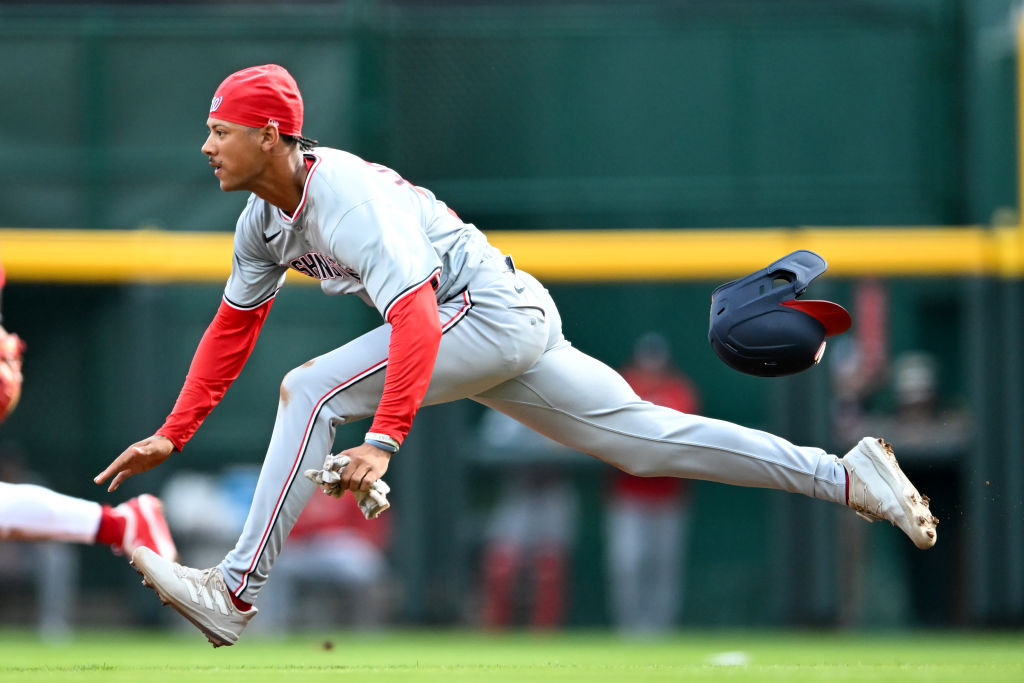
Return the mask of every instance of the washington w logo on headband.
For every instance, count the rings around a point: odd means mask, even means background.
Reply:
[[[216,112],[223,100],[223,96],[217,96],[212,99],[210,108],[210,112]]]

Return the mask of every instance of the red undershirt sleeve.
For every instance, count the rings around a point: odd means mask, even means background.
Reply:
[[[392,306],[387,320],[392,326],[383,392],[370,432],[386,434],[401,443],[408,433],[415,415],[426,393],[433,371],[441,338],[438,308],[432,283],[428,281]]]
[[[169,439],[179,452],[221,399],[241,371],[255,345],[261,329],[273,302],[272,298],[254,309],[242,310],[231,306],[223,299],[216,314],[199,343],[182,389],[170,414],[156,433]]]

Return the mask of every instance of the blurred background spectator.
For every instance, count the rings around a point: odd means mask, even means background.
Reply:
[[[898,546],[893,553],[857,518],[846,516],[840,519],[841,546],[838,570],[840,589],[847,598],[841,602],[839,622],[847,626],[872,622],[932,625],[962,622],[968,609],[961,591],[948,588],[963,585],[967,548],[965,544],[963,509],[965,478],[962,466],[968,457],[972,432],[972,415],[952,391],[944,388],[938,353],[918,347],[892,353],[890,298],[887,286],[872,278],[855,282],[853,318],[857,323],[850,337],[838,340],[832,359],[833,442],[843,448],[866,434],[882,438],[893,445],[902,467],[924,496],[932,498],[932,509],[939,518],[942,541],[927,558]],[[947,599],[935,600],[935,594],[948,591]]]
[[[396,598],[388,555],[395,510],[374,520],[365,520],[351,495],[336,499],[315,491],[286,541],[286,546],[256,604],[262,617],[252,623],[257,631],[278,633],[320,627],[381,627],[388,621]],[[229,551],[243,525],[259,473],[259,467],[238,464],[213,474],[183,470],[172,475],[163,493],[169,522],[174,530],[183,562],[205,567],[217,564]],[[161,615],[183,629],[192,628],[169,615]]]
[[[923,350],[912,350],[899,354],[893,361],[891,371],[892,410],[871,412],[862,416],[858,430],[864,434],[878,434],[898,446],[901,458],[945,459],[951,453],[959,453],[965,446],[970,433],[969,413],[961,406],[951,405],[950,397],[940,394],[938,365],[934,355]]]
[[[616,470],[612,477],[607,508],[606,530],[608,593],[613,625],[623,634],[634,635],[663,633],[677,626],[685,586],[686,548],[692,483],[687,480],[657,477],[648,478],[638,477]],[[664,334],[649,331],[636,340],[631,359],[620,372],[642,399],[686,413],[699,412],[699,396],[693,384],[672,361],[670,347]]]
[[[389,622],[397,586],[393,584],[387,552],[390,544],[393,511],[372,520],[365,519],[351,494],[336,499],[316,491],[292,530],[259,602],[260,611],[266,610],[268,626],[284,631],[322,626],[342,626],[363,629],[381,628]]]
[[[565,459],[584,460],[585,456],[558,444],[500,413],[488,409],[479,426],[481,447],[492,458],[501,458],[505,463],[495,470],[499,479],[497,495],[484,530],[484,545],[481,556],[481,619],[486,628],[501,629],[523,624],[539,629],[549,629],[563,625],[568,601],[568,575],[578,519],[578,496],[565,472]]]

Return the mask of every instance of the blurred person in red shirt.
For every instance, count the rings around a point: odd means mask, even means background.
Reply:
[[[483,529],[484,541],[481,556],[481,614],[483,625],[490,630],[504,630],[523,623],[536,630],[556,629],[564,625],[569,596],[569,576],[579,517],[578,493],[568,473],[580,454],[535,432],[513,419],[496,411],[488,410],[480,422],[481,450],[500,460],[494,472],[500,487]]]
[[[662,477],[639,477],[616,471],[611,480],[606,522],[608,594],[613,625],[622,633],[630,635],[656,634],[671,630],[676,624],[682,599],[685,573],[685,550],[692,482],[685,479]],[[636,339],[632,358],[620,372],[641,399],[688,413],[697,413],[700,408],[699,395],[694,385],[672,361],[670,348],[665,336],[656,332],[648,332]]]
[[[287,630],[300,624],[304,629],[316,624],[327,626],[358,625],[362,628],[386,626],[391,605],[388,598],[391,574],[388,552],[390,546],[393,515],[386,515],[370,520],[365,519],[358,506],[351,500],[339,501],[323,494],[312,497],[297,520],[286,541],[287,553],[283,553],[276,564],[273,578],[267,585],[264,609],[275,617],[265,621],[277,630]]]

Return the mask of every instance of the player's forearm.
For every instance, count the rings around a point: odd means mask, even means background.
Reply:
[[[429,385],[437,355],[441,337],[438,309],[432,286],[427,282],[412,294],[394,305],[388,317],[392,327],[385,381],[382,397],[370,429],[371,433],[387,435],[400,444],[406,436]]]
[[[171,412],[155,434],[170,439],[176,451],[180,451],[224,395],[231,382],[215,383],[207,381],[197,381],[191,375],[188,376]]]
[[[172,411],[156,434],[169,438],[179,452],[220,400],[240,373],[252,351],[273,301],[271,298],[259,307],[249,310],[239,310],[222,301],[216,315],[199,343],[184,384]]]

